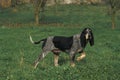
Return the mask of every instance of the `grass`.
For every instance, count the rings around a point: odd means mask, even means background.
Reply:
[[[17,25],[12,26],[7,24],[14,24],[18,23],[23,24],[30,24],[27,22],[33,22],[34,20],[32,14],[30,10],[21,12],[13,13],[8,10],[3,11],[4,14],[0,14],[0,27],[0,60],[0,80],[119,80],[120,78],[119,73],[120,75],[120,47],[119,49],[120,43],[119,45],[120,37],[120,31],[119,14],[118,17],[117,26],[115,30],[112,30],[110,26],[110,20],[109,16],[105,13],[106,9],[104,6],[80,6],[69,5],[65,6],[58,6],[58,10],[57,15],[53,7],[46,8],[46,12],[44,14],[44,19],[40,21],[45,25],[41,25],[41,27],[37,26],[30,25],[29,27],[25,25],[19,26],[21,27],[15,26]],[[75,61],[76,65],[74,68],[70,67],[69,62],[69,57],[67,54],[61,53],[59,61],[60,66],[58,67],[54,67],[53,64],[53,54],[49,53],[40,63],[37,68],[38,69],[33,69],[32,65],[34,61],[38,56],[41,51],[40,46],[42,45],[34,45],[30,43],[29,38],[29,34],[31,34],[32,35],[34,40],[37,40],[42,39],[49,36],[57,35],[70,36],[81,32],[85,27],[89,27],[92,28],[95,38],[95,44],[92,48],[88,44],[85,50],[86,54],[87,55],[85,59],[80,62]],[[75,11],[73,13],[71,9]],[[78,53],[76,57],[80,55]]]

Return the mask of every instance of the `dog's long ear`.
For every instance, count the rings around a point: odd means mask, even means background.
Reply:
[[[85,34],[85,30],[83,30],[81,34],[80,39],[81,43],[80,41],[82,47],[84,48],[86,45],[87,44]]]
[[[89,42],[92,47],[94,44],[94,37],[92,31],[91,33],[91,40],[90,38]]]

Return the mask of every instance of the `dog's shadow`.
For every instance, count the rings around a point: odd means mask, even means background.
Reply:
[[[70,64],[70,58],[68,57],[60,57],[58,62],[60,66],[64,65],[65,64]],[[85,59],[78,61],[77,61],[75,57],[75,64],[83,64],[87,63],[86,59]]]
[[[70,61],[69,57],[66,57],[60,56],[58,62],[60,66],[61,66],[68,63],[69,61],[70,63]]]

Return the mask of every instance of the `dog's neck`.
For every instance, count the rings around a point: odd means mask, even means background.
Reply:
[[[74,41],[75,39],[74,44],[75,42],[79,50],[82,50],[83,48],[81,44],[80,35],[81,34],[77,34],[75,35],[74,36]]]

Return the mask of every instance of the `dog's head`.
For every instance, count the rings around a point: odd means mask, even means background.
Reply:
[[[86,45],[88,41],[92,47],[94,44],[94,37],[91,29],[89,28],[85,28],[82,32],[80,38],[81,42],[81,46],[83,47],[87,46]]]

